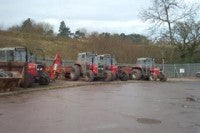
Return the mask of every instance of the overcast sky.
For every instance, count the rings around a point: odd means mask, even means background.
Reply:
[[[141,22],[138,16],[139,11],[143,8],[147,8],[150,4],[150,0],[16,0],[18,1],[12,0],[0,0],[0,26],[6,29],[7,28],[13,25],[20,24],[24,20],[28,18],[34,19],[37,22],[47,22],[53,25],[56,32],[57,32],[59,27],[60,21],[64,20],[66,24],[73,32],[79,28],[85,28],[89,31],[107,32],[116,33],[124,33],[128,34],[133,33],[145,33],[148,26],[148,24]],[[192,0],[185,0],[190,1]]]

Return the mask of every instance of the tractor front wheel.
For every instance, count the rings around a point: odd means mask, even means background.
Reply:
[[[94,73],[90,70],[86,72],[85,75],[85,81],[90,82],[94,81]]]
[[[111,81],[113,77],[111,72],[109,71],[105,71],[103,75],[104,75],[104,81],[109,82],[107,81]]]
[[[20,84],[21,87],[26,88],[32,87],[34,82],[34,78],[31,74],[27,73],[26,73],[24,78],[22,82]]]
[[[160,81],[163,82],[167,81],[167,77],[162,73],[160,73],[159,76]]]
[[[120,80],[123,81],[127,81],[129,78],[129,74],[125,71],[120,71],[118,75]]]
[[[42,72],[39,78],[39,81],[38,81],[40,85],[48,85],[50,83],[50,79],[49,75],[43,72]]]
[[[153,72],[151,75],[150,73],[149,80],[154,81],[158,80],[157,79],[157,77]]]

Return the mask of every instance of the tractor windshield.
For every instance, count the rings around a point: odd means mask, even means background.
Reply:
[[[30,52],[28,52],[28,59],[25,58],[27,58],[26,55],[27,53],[25,52],[27,52],[25,48],[12,48],[14,49],[9,48],[7,49],[0,50],[0,61],[6,62],[9,61],[24,62],[26,62],[26,60],[31,62],[32,61],[33,61],[35,57],[33,57],[34,55]]]
[[[116,61],[115,58],[109,57],[106,58],[105,56],[104,61],[106,65],[116,65]]]
[[[26,51],[23,49],[16,49],[15,52],[15,61],[24,62],[26,61]]]
[[[148,58],[144,59],[139,59],[137,60],[137,64],[141,65],[143,67],[151,67],[155,66],[155,62],[154,59]]]

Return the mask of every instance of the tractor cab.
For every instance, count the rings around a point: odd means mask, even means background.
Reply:
[[[17,47],[15,48],[1,48],[0,51],[0,61],[3,62],[12,62],[10,61],[17,62],[31,62],[35,61],[36,57],[34,56],[32,52],[26,50],[28,49],[21,47]]]
[[[78,58],[77,63],[80,64],[84,74],[87,70],[93,70],[91,71],[95,74],[97,74],[101,71],[103,71],[103,69],[101,65],[99,56],[97,56],[97,54],[90,52],[86,52],[84,53],[80,53],[78,54]]]
[[[150,68],[155,67],[155,59],[151,58],[138,58],[136,64],[143,68]]]
[[[100,59],[104,65],[106,69],[111,71],[115,74],[117,74],[118,68],[117,63],[114,57],[113,57],[109,54],[103,54],[105,55],[100,55]]]

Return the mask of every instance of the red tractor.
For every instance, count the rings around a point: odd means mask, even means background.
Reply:
[[[155,62],[155,60],[151,58],[138,58],[137,61],[136,66],[131,67],[132,71],[131,69],[130,78],[133,80],[138,80],[143,79],[156,81],[158,79],[161,81],[166,81],[167,79],[168,78],[164,75],[163,70],[163,68],[160,68],[156,67]]]
[[[106,70],[107,70],[111,71],[112,75],[112,80],[117,80],[117,78],[118,78],[123,81],[129,80],[128,79],[128,73],[124,71],[119,68],[115,59],[112,55],[108,54],[103,54],[105,55],[100,55],[100,59],[102,60]]]
[[[34,50],[36,51],[31,51],[26,48],[22,47],[15,47],[11,48],[1,48],[0,51],[0,69],[1,69],[8,73],[15,72],[16,72],[19,74],[21,74],[22,80],[20,80],[20,86],[24,87],[25,88],[30,87],[34,84],[32,83],[38,83],[41,85],[48,85],[50,81],[50,79],[47,73],[45,73],[45,66],[43,63],[39,62],[38,61],[38,56],[35,54],[34,53],[38,52],[38,51],[43,53],[44,52],[40,49]],[[43,55],[43,60],[44,58],[44,53]]]
[[[78,54],[78,58],[76,63],[73,68],[71,73],[70,74],[71,79],[76,80],[80,79],[79,78],[79,77],[83,77],[85,80],[86,81],[90,82],[95,80],[96,79],[103,79],[105,81],[111,81],[112,79],[112,75],[111,71],[105,69],[104,66],[101,61],[100,58],[97,54],[89,52],[84,52],[86,53],[80,53]]]

